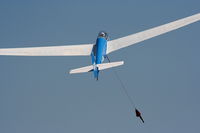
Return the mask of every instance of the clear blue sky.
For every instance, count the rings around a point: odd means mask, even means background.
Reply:
[[[136,117],[124,93],[120,90],[118,82],[113,75],[112,70],[106,70],[100,73],[100,79],[97,83],[93,78],[93,75],[89,73],[78,75],[70,75],[65,73],[71,69],[91,64],[90,57],[0,57],[0,133],[78,133],[160,133],[179,132],[183,133],[194,132],[200,132],[199,120],[200,104],[199,105],[200,97],[200,64],[199,60],[200,54],[200,21],[181,29],[166,34],[143,42],[110,54],[111,61],[116,61],[125,60],[125,65],[116,69],[126,86],[129,93],[143,114],[145,121],[145,125]],[[124,36],[157,26],[172,21],[195,14],[200,12],[200,0],[170,0],[166,1],[160,0],[97,0],[99,1],[91,0],[80,1],[72,0],[59,0],[55,1],[49,0],[0,0],[0,48],[17,47],[65,45],[84,43],[94,43],[98,33],[101,29],[107,31],[112,39]]]

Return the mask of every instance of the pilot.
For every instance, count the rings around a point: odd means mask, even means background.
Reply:
[[[105,32],[101,31],[100,33],[99,31],[98,37],[102,37],[106,39],[107,41],[108,39],[108,34]]]

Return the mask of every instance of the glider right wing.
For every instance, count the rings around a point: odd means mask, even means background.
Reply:
[[[93,45],[94,44],[84,44],[80,45],[76,45],[60,46],[54,46],[40,47],[36,47],[18,48],[8,48],[0,49],[0,55],[13,56],[83,56],[90,55],[92,51]]]
[[[107,45],[107,54],[108,54],[119,49],[135,44],[143,41],[157,36],[168,32],[172,31],[190,24],[196,22],[200,20],[200,13],[194,15],[181,19],[180,19],[176,21],[165,24],[151,29],[147,30],[134,34],[117,39],[109,41]]]

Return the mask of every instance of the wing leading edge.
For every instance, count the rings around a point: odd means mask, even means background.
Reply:
[[[13,56],[85,56],[90,55],[93,47],[93,44],[81,44],[83,45],[78,45],[60,46],[55,46],[41,47],[37,47],[19,48],[10,48],[0,49],[0,55]]]
[[[143,41],[157,36],[168,32],[172,31],[190,24],[196,22],[200,20],[200,13],[181,19],[177,20],[173,22],[172,22],[147,30],[127,36],[113,40],[109,41],[107,45],[107,54],[108,54],[119,49],[135,44]]]

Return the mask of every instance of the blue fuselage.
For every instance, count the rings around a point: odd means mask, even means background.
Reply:
[[[92,59],[92,63],[94,67],[93,74],[94,72],[94,76],[97,80],[98,79],[99,71],[97,66],[95,65],[100,64],[103,62],[106,55],[107,46],[107,42],[106,38],[102,37],[98,37],[96,41],[96,43],[94,47],[91,55]]]

